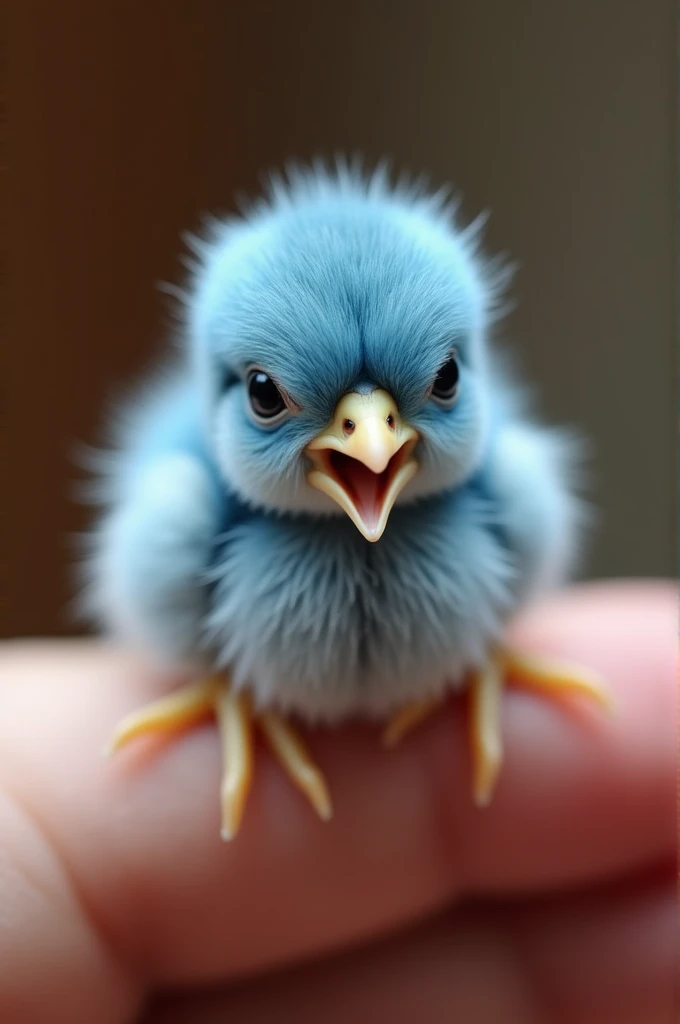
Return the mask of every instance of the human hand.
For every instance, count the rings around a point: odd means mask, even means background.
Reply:
[[[322,825],[263,750],[242,830],[231,845],[219,839],[219,751],[215,727],[209,723],[170,743],[146,738],[108,762],[99,753],[118,717],[160,693],[168,684],[120,650],[90,641],[9,643],[0,654],[0,1020],[13,1024],[117,1024],[138,1019],[148,1024],[366,1022],[444,1024],[666,1024],[671,1021],[676,964],[675,857],[676,660],[677,596],[671,585],[633,583],[577,587],[530,613],[512,632],[515,643],[592,666],[611,684],[617,715],[527,692],[508,691],[504,711],[506,758],[493,804],[483,812],[473,806],[462,700],[455,699],[393,752],[382,752],[375,728],[312,732],[309,745],[328,778],[336,807],[333,822]]]

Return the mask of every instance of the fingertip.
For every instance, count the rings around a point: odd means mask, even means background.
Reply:
[[[143,957],[151,973],[162,979],[196,980],[228,971],[260,968],[294,955],[348,941],[426,912],[464,889],[504,892],[569,884],[643,864],[675,843],[674,802],[676,655],[674,590],[668,586],[608,587],[579,588],[527,613],[511,634],[522,647],[591,666],[608,680],[619,710],[614,718],[580,706],[582,701],[556,702],[537,694],[509,691],[503,703],[505,762],[492,802],[483,808],[475,806],[464,703],[457,696],[388,755],[382,748],[378,729],[318,730],[308,737],[313,757],[327,776],[335,814],[326,828],[267,753],[259,750],[252,795],[239,835],[226,825],[220,842],[219,805],[220,754],[216,731],[210,724],[174,739],[125,770],[86,771],[97,754],[97,742],[126,711],[156,695],[167,685],[107,648],[55,647],[23,665],[8,720],[17,715],[21,727],[3,731],[3,745],[46,828],[54,834],[90,906],[126,954]],[[224,943],[225,922],[241,931],[238,948]],[[47,700],[52,716],[34,714]],[[265,935],[259,924],[265,915],[270,924]]]

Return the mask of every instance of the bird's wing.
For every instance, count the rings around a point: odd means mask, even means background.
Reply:
[[[205,446],[198,403],[187,377],[174,376],[153,385],[135,404],[131,418],[118,430],[117,449],[101,477],[104,512],[92,536],[85,601],[88,611],[109,631],[145,648],[163,662],[191,664],[198,660],[202,619],[205,612],[206,576],[217,539],[229,520],[228,500]]]
[[[484,489],[498,508],[498,519],[504,541],[511,552],[518,569],[519,588],[524,596],[531,596],[560,584],[573,572],[578,558],[583,528],[587,520],[586,507],[578,495],[578,480],[582,446],[573,435],[518,419],[509,419],[496,426],[482,473]]]

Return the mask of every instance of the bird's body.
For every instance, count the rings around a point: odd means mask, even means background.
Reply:
[[[505,623],[523,601],[565,577],[575,548],[579,506],[570,488],[570,449],[563,437],[532,422],[488,344],[497,286],[477,253],[472,235],[458,230],[442,202],[405,189],[392,190],[381,173],[365,181],[354,171],[300,173],[288,186],[275,185],[269,205],[256,206],[246,220],[219,226],[200,248],[201,261],[189,299],[184,360],[137,401],[109,482],[109,506],[96,538],[92,591],[94,607],[107,624],[167,662],[227,672],[234,692],[248,692],[257,711],[270,709],[331,723],[355,716],[383,717],[403,706],[439,697],[483,666],[502,641]]]
[[[486,521],[489,511],[471,488],[396,509],[380,545],[369,544],[348,520],[260,516],[251,517],[229,535],[216,566],[217,585],[207,620],[221,660],[233,673],[234,684],[249,687],[259,705],[331,722],[361,716],[384,718],[406,703],[437,697],[462,680],[464,671],[483,665],[491,642],[500,640],[505,617],[512,606],[511,570],[501,545]],[[461,554],[474,547],[486,569],[482,574]]]
[[[294,712],[302,718],[332,721],[355,716],[384,716],[405,702],[439,695],[463,682],[466,671],[482,666],[492,644],[500,643],[507,620],[527,597],[558,581],[574,538],[569,494],[557,486],[562,439],[512,418],[494,428],[481,466],[460,485],[395,507],[379,544],[369,543],[346,517],[254,509],[225,488],[200,436],[199,417],[187,415],[187,390],[177,381],[152,403],[144,441],[153,443],[128,484],[131,497],[105,522],[97,572],[99,604],[123,636],[152,652],[162,661],[200,669],[209,666],[230,670],[235,686],[250,689],[258,705]],[[169,421],[173,426],[168,450],[160,441]],[[178,416],[167,419],[174,402]]]

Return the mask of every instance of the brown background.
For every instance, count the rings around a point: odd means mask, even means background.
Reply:
[[[161,348],[170,318],[157,280],[181,281],[179,233],[195,226],[202,211],[228,209],[234,190],[257,188],[257,172],[293,157],[356,149],[456,184],[468,215],[488,206],[493,212],[487,243],[510,251],[521,264],[515,293],[520,303],[503,330],[543,393],[543,408],[551,418],[579,424],[593,440],[596,453],[596,499],[603,514],[587,571],[591,574],[668,574],[673,570],[674,318],[674,109],[675,5],[669,0],[486,1],[388,0],[293,2],[16,0],[8,10],[9,303],[3,365],[6,460],[2,483],[2,553],[5,595],[2,632],[9,634],[68,632],[70,534],[86,525],[86,513],[72,501],[75,444],[96,439],[102,404]]]

